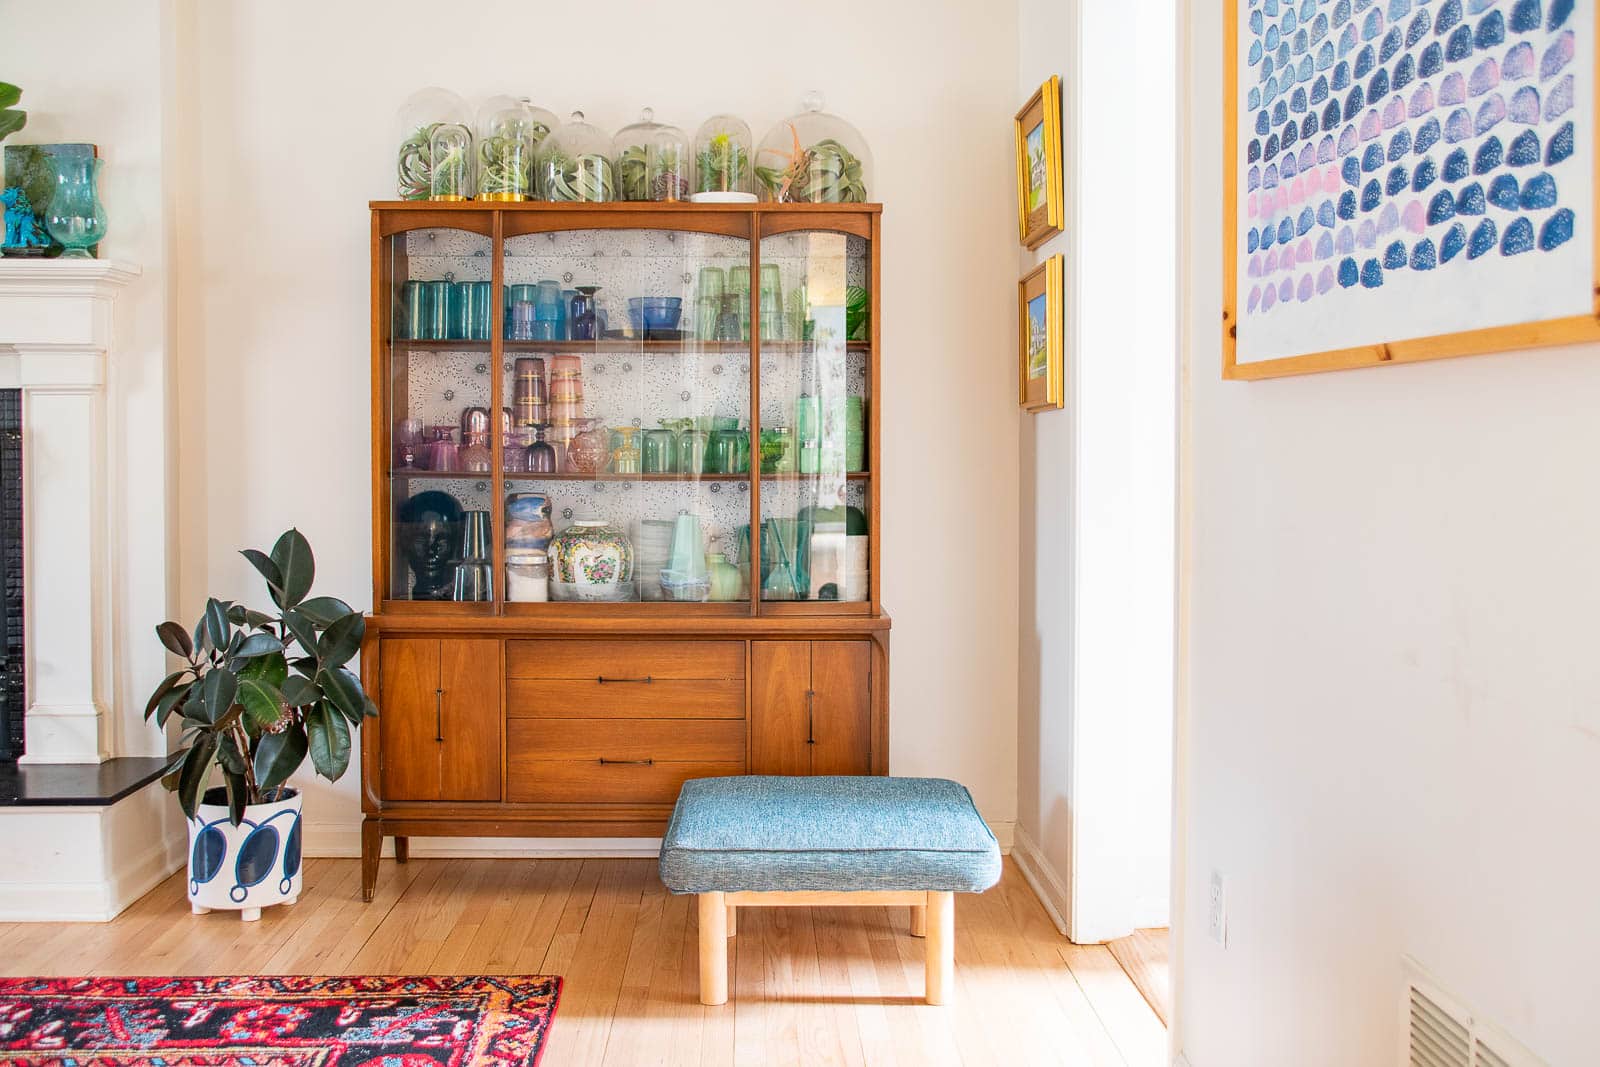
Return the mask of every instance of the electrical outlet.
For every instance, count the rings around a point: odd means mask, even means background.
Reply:
[[[1208,936],[1218,944],[1226,948],[1227,940],[1226,888],[1221,871],[1213,870],[1210,880],[1208,911]]]

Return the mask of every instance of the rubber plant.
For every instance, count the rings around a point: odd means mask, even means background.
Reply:
[[[24,128],[28,113],[14,106],[20,102],[22,91],[18,86],[0,81],[0,141]]]
[[[377,709],[347,665],[359,650],[365,631],[365,618],[343,601],[331,596],[309,597],[315,570],[311,546],[297,529],[281,534],[269,553],[249,548],[241,553],[264,578],[277,613],[264,613],[229,601],[208,598],[202,617],[191,630],[172,620],[159,624],[156,634],[165,648],[185,663],[161,682],[150,697],[144,715],[164,728],[175,715],[181,724],[181,745],[171,758],[161,781],[176,794],[184,814],[192,820],[215,767],[221,773],[233,825],[240,825],[246,806],[280,800],[284,786],[309,755],[316,773],[333,782],[343,775],[350,762],[353,731]]]

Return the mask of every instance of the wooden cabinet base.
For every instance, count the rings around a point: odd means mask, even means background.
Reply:
[[[396,862],[407,862],[410,837],[660,838],[682,783],[690,778],[751,773],[887,773],[888,618],[884,617],[731,617],[658,626],[607,620],[611,633],[597,640],[588,619],[559,626],[502,618],[478,620],[472,628],[446,616],[371,616],[362,654],[362,678],[379,706],[379,728],[362,730],[362,892],[367,901],[375,894],[383,838],[394,837]]]

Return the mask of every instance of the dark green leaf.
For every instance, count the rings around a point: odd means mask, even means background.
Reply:
[[[364,715],[368,717],[378,717],[379,711],[374,701],[369,697],[364,697]]]
[[[231,734],[219,734],[219,738],[216,756],[218,762],[227,773],[243,775],[246,770],[245,758],[238,748],[234,738]]]
[[[332,668],[321,671],[317,676],[317,680],[332,703],[348,717],[355,721],[361,718],[365,710],[365,694],[357,677],[346,668]]]
[[[265,553],[255,549],[244,549],[239,553],[248,560],[266,581],[271,592],[281,593],[283,586],[283,577],[277,563]],[[279,598],[274,595],[274,601],[278,602]]]
[[[309,678],[314,678],[319,671],[319,662],[315,656],[304,656],[289,661],[289,666]]]
[[[298,605],[297,610],[306,616],[319,627],[326,627],[341,617],[354,613],[353,609],[345,602],[329,595],[307,599]]]
[[[196,682],[189,681],[170,691],[162,697],[155,711],[155,720],[158,726],[164,728],[172,712],[193,693],[197,691]]]
[[[300,675],[291,675],[286,678],[282,685],[281,690],[286,704],[291,707],[305,707],[322,699],[324,693],[313,681]]]
[[[305,598],[314,581],[314,562],[311,549],[305,537],[296,529],[291,529],[282,534],[270,552],[271,561],[278,567],[281,577],[282,599],[274,599],[284,609],[295,607]]]
[[[224,780],[227,794],[230,823],[237,828],[243,820],[248,799],[248,785],[242,773],[224,772]]]
[[[17,86],[10,83],[0,82],[0,108],[11,108],[21,101],[22,90]]]
[[[288,676],[287,664],[281,652],[277,652],[257,657],[247,661],[238,674],[241,679],[247,677],[257,679],[277,688],[283,685]]]
[[[224,668],[215,668],[206,674],[201,686],[206,721],[215,725],[233,704],[237,687],[237,680],[234,674]]]
[[[24,128],[27,121],[27,112],[16,109],[0,110],[0,140]]]
[[[331,781],[337,780],[347,769],[350,758],[351,741],[348,724],[342,716],[324,705],[317,705],[311,709],[307,716],[310,755],[317,773]]]
[[[295,724],[278,733],[263,735],[258,744],[254,760],[257,788],[264,795],[288,779],[299,766],[307,754],[308,742],[304,729]]]
[[[283,651],[283,644],[279,639],[270,634],[257,632],[246,637],[232,653],[233,657],[239,659],[249,659]]]
[[[211,647],[219,651],[227,649],[230,639],[231,625],[227,617],[228,603],[212,598],[208,598],[204,618],[206,633]]]
[[[277,617],[260,612],[235,604],[230,607],[228,614],[229,619],[234,625],[256,630],[264,629],[277,622]]]
[[[186,816],[191,819],[195,818],[198,801],[204,790],[204,785],[209,773],[217,742],[216,735],[207,733],[200,736],[188,751],[181,770],[178,789],[180,805]]]
[[[313,619],[298,607],[285,612],[284,621],[290,633],[299,643],[306,653],[315,653],[318,642],[317,631]]]
[[[341,617],[330,625],[322,634],[316,647],[316,654],[324,669],[343,666],[359,651],[365,631],[365,619],[359,614],[352,613]]]
[[[198,651],[203,652],[210,647],[206,619],[203,614],[201,619],[197,621],[193,631],[192,646]]]
[[[187,659],[191,657],[193,652],[193,644],[189,635],[179,623],[167,621],[158,625],[156,629],[158,637],[165,648],[174,654]]]
[[[274,686],[255,678],[241,678],[239,683],[238,698],[252,724],[261,729],[270,728],[282,718],[285,708],[283,696]]]
[[[149,720],[165,697],[179,685],[180,681],[189,671],[181,670],[168,675],[158,686],[149,699],[144,714],[144,719]]]
[[[189,750],[185,747],[178,750],[172,754],[160,780],[163,787],[170,791],[176,791],[180,782],[182,768]]]

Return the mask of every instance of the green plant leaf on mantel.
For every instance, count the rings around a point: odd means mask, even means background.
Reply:
[[[21,130],[26,125],[27,113],[14,107],[20,100],[23,91],[14,84],[0,82],[0,140]]]

